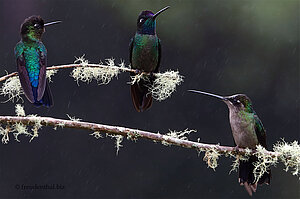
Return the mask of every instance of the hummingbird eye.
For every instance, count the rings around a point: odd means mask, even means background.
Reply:
[[[34,24],[34,26],[36,29],[39,25],[40,24]]]
[[[141,23],[145,20],[142,18],[138,21]]]
[[[240,103],[240,100],[237,100],[237,103]]]

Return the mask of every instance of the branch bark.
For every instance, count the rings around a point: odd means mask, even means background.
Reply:
[[[54,70],[63,69],[73,68],[82,67],[88,67],[105,68],[109,67],[112,68],[119,69],[123,71],[130,72],[138,74],[139,72],[137,70],[123,67],[113,66],[109,66],[97,64],[69,64],[65,65],[61,65],[49,67],[48,66],[46,70],[51,70],[56,69]],[[14,72],[9,74],[8,74],[4,76],[0,77],[0,82],[4,81],[10,78],[18,75],[18,72]],[[145,74],[149,74],[150,73],[144,72],[141,73]]]
[[[226,154],[230,153],[234,155],[243,155],[247,152],[251,154],[255,153],[255,150],[245,150],[245,149],[226,146],[222,146],[213,144],[208,144],[196,142],[191,141],[177,138],[170,136],[157,133],[154,133],[142,130],[127,128],[123,127],[100,124],[70,120],[59,119],[48,117],[35,117],[29,116],[25,117],[15,116],[0,116],[0,123],[8,125],[12,125],[18,123],[26,125],[34,125],[38,122],[44,126],[49,126],[80,129],[84,129],[89,130],[94,132],[97,131],[109,134],[116,135],[121,135],[126,137],[137,138],[141,138],[148,139],[153,141],[166,143],[172,145],[180,146],[180,147],[196,149],[198,151],[216,150],[219,154]],[[274,152],[270,151],[265,151],[265,154],[274,157],[278,156],[278,154]]]

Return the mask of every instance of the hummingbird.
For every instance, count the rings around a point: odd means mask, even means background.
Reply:
[[[260,145],[267,148],[266,139],[266,132],[261,121],[255,111],[254,111],[252,103],[249,97],[244,94],[237,94],[230,96],[225,96],[225,97],[210,93],[194,90],[189,90],[189,91],[206,95],[214,97],[223,101],[227,106],[229,110],[229,118],[233,136],[235,144],[237,148],[245,148],[256,149],[256,145]],[[253,163],[257,161],[257,157],[253,155],[246,161],[240,161],[239,168],[239,181],[240,185],[244,185],[245,188],[251,197],[253,192],[256,192],[257,187],[257,183],[254,182],[254,175],[253,173],[254,167]],[[258,184],[270,184],[271,171],[270,169],[264,173],[262,177],[258,180]]]
[[[151,11],[146,10],[141,12],[138,17],[137,22],[137,30],[135,36],[131,40],[130,45],[130,54],[129,56],[132,69],[136,69],[137,71],[150,72],[148,73],[158,72],[159,67],[161,58],[161,47],[160,40],[156,33],[156,20],[157,16],[169,8],[171,6],[167,6],[156,13],[155,14]],[[134,83],[131,87],[131,94],[134,106],[138,112],[144,111],[150,108],[152,104],[152,95],[148,92],[149,85],[151,85],[155,79],[151,74],[148,81],[142,79],[138,82]],[[131,73],[131,77],[135,75],[135,73]]]
[[[27,99],[36,106],[40,106],[43,105],[47,107],[51,107],[53,105],[53,101],[49,83],[46,78],[47,52],[47,50],[41,40],[42,35],[45,31],[45,27],[51,25],[56,24],[62,21],[56,21],[48,23],[44,23],[44,20],[39,16],[34,16],[29,17],[25,19],[21,26],[20,31],[21,39],[16,45],[14,50],[16,58],[17,68],[18,73],[22,88],[24,92]]]

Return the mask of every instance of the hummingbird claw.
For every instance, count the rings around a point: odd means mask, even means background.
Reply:
[[[234,149],[235,152],[238,153],[240,148],[241,147],[235,146]]]
[[[136,69],[135,72],[136,74],[140,74],[142,72],[138,69]]]

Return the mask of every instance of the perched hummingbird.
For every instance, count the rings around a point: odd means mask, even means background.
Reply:
[[[139,15],[137,22],[137,30],[135,36],[131,39],[130,46],[130,59],[131,67],[139,71],[150,72],[157,72],[160,64],[161,54],[161,49],[160,40],[156,33],[156,17],[163,12],[171,6],[167,6],[159,11],[155,14],[150,11],[142,11]],[[146,110],[151,107],[152,101],[152,97],[148,90],[148,85],[153,83],[154,79],[154,75],[151,75],[148,82],[144,80],[141,80],[137,83],[131,85],[131,94],[134,106],[139,113]],[[135,75],[133,72],[131,75]]]
[[[39,16],[32,16],[25,19],[21,26],[20,31],[21,37],[21,41],[17,43],[15,49],[15,53],[19,78],[25,95],[30,102],[37,106],[43,105],[49,107],[53,105],[52,95],[50,89],[49,84],[46,78],[47,51],[44,45],[41,40],[42,35],[45,31],[45,26],[60,23],[61,21],[50,22],[45,24],[43,19]]]
[[[225,97],[205,92],[193,90],[189,90],[189,91],[211,96],[219,99],[226,103],[229,109],[229,115],[230,123],[234,140],[237,147],[244,148],[256,149],[257,144],[267,148],[266,139],[266,132],[261,121],[255,112],[253,108],[251,100],[244,94],[238,94],[230,96]],[[239,167],[239,183],[244,186],[249,195],[252,196],[252,192],[256,192],[257,183],[254,183],[254,176],[253,171],[254,167],[253,163],[257,161],[257,156],[250,156],[249,161],[241,161]],[[269,170],[263,174],[263,175],[258,181],[258,184],[270,184],[271,170]]]

